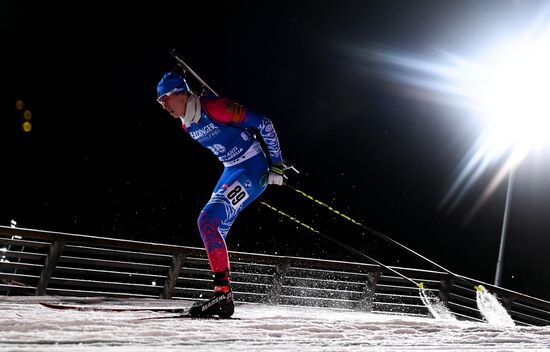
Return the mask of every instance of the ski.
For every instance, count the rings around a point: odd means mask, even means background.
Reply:
[[[143,320],[153,320],[174,319],[182,319],[203,320],[241,320],[240,318],[234,317],[224,317],[224,318],[217,316],[212,315],[206,316],[195,316],[188,314],[182,314],[178,315],[162,316],[153,317],[149,317],[139,318],[138,320],[142,321]]]
[[[177,315],[157,316],[140,318],[136,320],[151,320],[174,319],[214,320],[240,320],[239,318],[229,317],[224,318],[214,315],[198,316],[194,316],[187,313],[189,307],[171,307],[173,308],[165,307],[100,307],[87,304],[78,305],[72,304],[46,302],[40,301],[39,304],[47,308],[62,310],[70,310],[86,312],[150,312],[173,313]]]
[[[87,311],[110,312],[133,312],[150,311],[154,312],[177,313],[186,313],[189,307],[122,307],[101,307],[90,305],[79,305],[60,303],[55,303],[39,301],[38,303],[45,307],[54,309],[65,310]]]

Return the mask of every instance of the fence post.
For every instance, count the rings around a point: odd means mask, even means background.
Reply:
[[[439,297],[446,305],[448,303],[449,299],[450,292],[454,283],[454,278],[451,276],[446,276],[440,280]]]
[[[510,312],[514,301],[517,297],[516,295],[512,294],[506,294],[501,296],[501,300],[502,304],[507,311]]]
[[[281,263],[276,266],[275,272],[273,276],[273,281],[272,286],[266,295],[265,301],[269,304],[278,304],[282,290],[283,282],[290,267],[290,263],[286,262],[287,263]]]
[[[171,263],[168,271],[167,278],[162,291],[160,298],[165,299],[171,299],[173,295],[174,289],[182,266],[183,260],[183,253],[177,253],[173,255]]]
[[[381,272],[368,272],[367,275],[367,281],[359,298],[355,308],[362,311],[369,311],[367,312],[373,311],[374,299],[377,283],[381,275]]]
[[[67,241],[58,240],[53,242],[50,246],[47,256],[46,256],[44,265],[42,269],[40,277],[36,290],[35,295],[38,296],[44,295],[45,293],[57,261]]]

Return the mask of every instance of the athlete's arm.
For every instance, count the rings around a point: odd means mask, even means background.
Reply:
[[[278,138],[271,119],[270,119],[226,98],[206,99],[203,104],[207,114],[218,123],[235,126],[241,128],[254,130],[256,135],[261,137],[267,149],[272,167],[278,167],[282,170],[283,161]]]

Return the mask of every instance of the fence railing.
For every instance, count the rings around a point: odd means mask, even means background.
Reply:
[[[115,296],[173,299],[197,299],[212,290],[212,277],[204,249],[200,248],[151,243],[39,230],[0,226],[0,292],[7,295]],[[362,263],[238,252],[230,251],[232,286],[237,301],[276,304],[317,306],[411,315],[430,316],[429,311],[420,299],[419,290],[408,281],[377,265]],[[461,279],[444,272],[397,267],[390,267],[417,282],[423,282],[429,291],[440,298],[458,318],[472,320],[483,320],[477,307],[475,288],[467,286],[463,282],[484,285],[490,292],[495,293],[516,323],[524,325],[550,325],[550,302],[468,278]]]

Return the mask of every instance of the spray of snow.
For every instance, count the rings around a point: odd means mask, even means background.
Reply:
[[[451,320],[457,320],[451,312],[441,300],[430,291],[426,289],[422,288],[419,293],[422,301],[428,309],[434,318],[438,319]]]
[[[493,352],[548,351],[550,344],[550,326],[537,327],[527,326],[506,327],[480,322],[440,320],[426,317],[413,317],[390,314],[378,314],[330,308],[298,307],[237,303],[235,315],[238,319],[222,321],[161,318],[172,314],[139,311],[115,312],[84,312],[67,310],[58,311],[41,306],[38,301],[59,302],[70,297],[36,296],[0,296],[1,323],[0,328],[0,351],[83,352],[147,352],[170,351],[209,352],[213,351],[236,352],[246,351],[277,352],[414,352],[436,351],[455,352],[488,351]],[[129,299],[115,302],[117,307],[142,307],[146,305],[177,307],[192,303],[192,301]],[[83,297],[73,297],[74,301],[80,301]]]
[[[476,300],[478,308],[480,312],[486,321],[491,324],[500,326],[511,327],[515,326],[514,322],[506,310],[501,304],[495,296],[489,292],[482,286],[478,286],[476,293]]]

